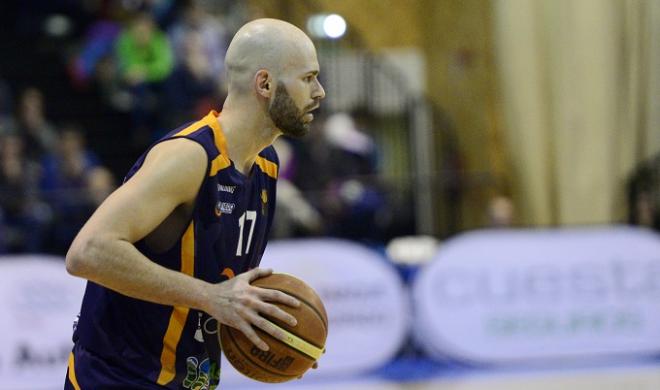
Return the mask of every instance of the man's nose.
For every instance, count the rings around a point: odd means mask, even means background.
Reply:
[[[324,99],[326,95],[323,87],[319,81],[316,82],[317,86],[314,91],[312,97],[319,100],[322,99]]]

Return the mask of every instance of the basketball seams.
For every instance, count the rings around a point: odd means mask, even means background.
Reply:
[[[286,290],[269,287],[261,287],[266,288],[282,292],[291,296],[297,299],[303,303],[311,309],[317,316],[320,319],[327,336],[327,325],[324,318],[316,308],[309,302],[305,299],[301,297],[296,294]],[[314,344],[314,343],[309,342],[319,348],[323,348],[323,346],[319,346]],[[308,342],[308,340],[304,340]]]
[[[284,330],[293,334],[297,337],[311,345],[319,349],[323,350],[325,346],[320,346],[316,343],[311,341],[304,337],[290,330],[285,329],[282,322],[268,315],[262,313],[261,315],[268,320],[274,324],[280,327]],[[306,356],[309,356],[313,360],[317,360],[311,356],[288,344],[282,342],[282,344],[286,345],[302,353]],[[281,341],[276,339],[274,340]],[[326,336],[327,338],[327,331]]]
[[[281,377],[286,378],[294,378],[298,376],[297,374],[292,375],[288,375],[271,371],[269,368],[263,367],[260,363],[253,360],[246,352],[241,349],[239,344],[235,339],[230,326],[226,331],[227,334],[234,347],[235,350],[239,351],[240,354],[251,363],[262,370],[272,375]]]
[[[254,329],[262,339],[266,340],[271,347],[272,353],[266,352],[260,353],[253,344],[237,329],[227,326],[223,326],[220,335],[220,339],[227,339],[227,357],[231,356],[230,362],[238,371],[251,378],[262,382],[275,383],[287,381],[299,376],[298,372],[306,372],[316,360],[316,356],[323,350],[328,331],[328,321],[326,311],[319,297],[312,288],[293,276],[287,275],[274,274],[255,280],[252,285],[256,287],[278,291],[297,299],[311,310],[307,311],[303,305],[292,311],[278,304],[281,309],[296,317],[300,316],[298,320],[303,327],[292,327],[262,313],[260,314],[287,334],[287,342],[278,339],[258,328]],[[302,337],[297,332],[303,332],[307,337]],[[313,318],[314,316],[320,322],[320,326]],[[306,338],[308,337],[317,341],[312,342]]]

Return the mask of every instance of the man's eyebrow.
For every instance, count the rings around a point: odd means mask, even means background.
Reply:
[[[318,70],[311,70],[313,71],[309,71],[305,73],[305,75],[309,75],[318,76],[319,72]]]

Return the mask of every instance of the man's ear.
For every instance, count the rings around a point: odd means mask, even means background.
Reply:
[[[261,69],[256,73],[255,78],[255,85],[257,94],[265,98],[271,98],[273,89],[273,84],[272,79],[268,71]]]

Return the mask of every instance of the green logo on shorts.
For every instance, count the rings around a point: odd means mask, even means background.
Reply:
[[[182,384],[184,388],[194,390],[215,390],[219,381],[220,372],[219,365],[215,362],[210,363],[208,358],[204,359],[201,363],[198,363],[198,359],[195,357],[189,357],[187,360],[187,375]]]

